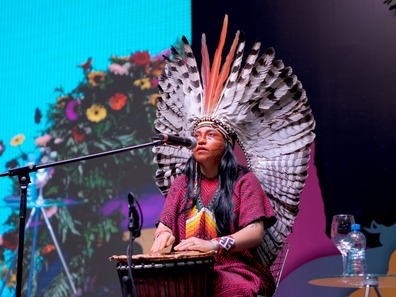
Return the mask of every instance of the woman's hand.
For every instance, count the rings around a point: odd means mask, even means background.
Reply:
[[[161,223],[160,223],[156,231],[153,245],[150,251],[154,253],[158,252],[163,249],[172,245],[175,241],[175,236],[173,236],[172,231],[172,230]]]
[[[213,250],[213,246],[210,240],[205,240],[195,237],[190,237],[190,238],[183,240],[177,245],[173,248],[177,251],[185,251],[187,250],[192,251],[196,251],[207,252]]]

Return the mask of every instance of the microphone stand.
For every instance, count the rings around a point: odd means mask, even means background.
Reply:
[[[38,166],[32,164],[27,166],[14,168],[0,174],[0,177],[7,176],[18,176],[19,186],[20,184],[21,199],[20,197],[19,230],[18,254],[16,284],[16,297],[21,297],[22,286],[21,282],[22,280],[24,243],[25,227],[27,203],[27,188],[30,182],[31,182],[29,173],[34,172],[40,169],[62,165],[106,156],[127,151],[160,144],[163,140],[154,140],[153,142],[113,150],[69,159],[45,164],[37,165]]]
[[[142,213],[141,209],[139,204],[135,198],[133,193],[131,191],[128,195],[129,212],[129,216],[128,229],[130,233],[129,242],[127,249],[127,258],[128,276],[124,276],[121,280],[123,282],[122,286],[123,296],[128,297],[138,296],[135,285],[134,284],[132,272],[132,266],[133,244],[134,240],[141,235],[141,229],[143,225],[143,217],[141,214],[140,217],[135,205],[135,201],[139,209],[140,214]]]

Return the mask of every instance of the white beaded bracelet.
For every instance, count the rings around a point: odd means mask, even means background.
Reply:
[[[231,250],[235,245],[236,243],[235,239],[231,236],[223,236],[225,237],[220,237],[218,243],[219,243],[219,247],[223,250],[227,251],[227,252]]]
[[[212,250],[217,251],[218,251],[218,246],[219,248],[217,240],[213,239],[211,240],[210,241],[212,245]]]

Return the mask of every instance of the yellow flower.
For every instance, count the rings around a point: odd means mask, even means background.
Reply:
[[[88,74],[88,80],[91,85],[95,87],[99,86],[101,82],[104,82],[105,80],[105,73],[101,71],[93,71]]]
[[[151,83],[150,78],[141,78],[143,79],[139,79],[134,82],[134,85],[141,88],[141,90],[149,89],[151,87]]]
[[[107,112],[106,108],[100,105],[96,104],[92,104],[92,106],[91,107],[87,109],[86,114],[87,117],[90,121],[98,123],[99,122],[106,118],[107,114]]]
[[[156,94],[152,94],[149,99],[149,103],[155,106],[157,102],[157,97],[158,99],[159,95],[157,92]]]
[[[19,134],[15,136],[11,139],[10,144],[12,146],[17,146],[21,145],[24,141],[26,137],[22,134]]]
[[[16,274],[12,273],[11,273],[8,281],[6,285],[7,285],[8,288],[14,288],[16,283]],[[2,279],[6,279],[5,278],[8,272],[8,269],[5,267],[3,267],[2,272]]]

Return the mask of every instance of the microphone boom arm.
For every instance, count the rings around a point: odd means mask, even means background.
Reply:
[[[107,156],[110,155],[127,151],[132,150],[143,148],[143,147],[154,146],[162,143],[161,139],[152,141],[152,142],[118,149],[82,156],[65,160],[58,161],[50,163],[38,165],[30,165],[22,167],[19,167],[11,169],[6,172],[0,173],[0,177],[5,176],[11,176],[20,175],[26,172],[34,172],[40,169],[57,166],[90,159]]]

